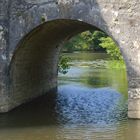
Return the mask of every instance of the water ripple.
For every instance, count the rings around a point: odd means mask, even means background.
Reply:
[[[64,124],[81,124],[79,125],[85,124],[89,124],[93,125],[104,126],[109,124],[116,123],[127,118],[127,103],[122,94],[121,94],[115,90],[108,87],[102,88],[90,88],[78,86],[70,85],[63,85],[58,88],[58,92],[56,110],[58,113],[59,118],[58,116],[60,122]]]

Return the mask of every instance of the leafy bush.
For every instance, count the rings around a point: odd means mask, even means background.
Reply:
[[[118,60],[123,60],[123,58],[121,54],[120,50],[114,41],[109,37],[103,37],[101,38],[100,39],[101,43],[99,44],[101,47],[106,49],[107,54],[108,54],[113,58],[111,59]]]
[[[60,55],[58,67],[58,72],[64,74],[65,74],[69,71],[67,70],[70,69],[69,61],[70,63],[71,59],[70,58],[62,55]]]

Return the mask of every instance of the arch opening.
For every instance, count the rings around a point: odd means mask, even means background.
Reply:
[[[94,30],[95,31],[86,31],[74,36],[68,41],[64,44],[60,55],[60,59],[58,67],[59,72],[58,77],[58,88],[56,100],[56,112],[58,113],[59,119],[62,124],[66,122],[69,124],[73,123],[75,124],[80,123],[84,124],[102,122],[109,124],[109,123],[120,120],[126,120],[127,116],[127,100],[128,96],[127,91],[128,90],[127,86],[127,82],[126,67],[121,53],[119,48],[115,42],[109,36],[102,32]],[[112,111],[113,113],[114,116],[112,116]]]
[[[58,20],[50,21],[42,24],[33,30],[29,33],[19,42],[12,58],[12,60],[10,66],[10,82],[11,80],[10,91],[11,101],[13,105],[11,108],[13,108],[29,100],[47,93],[48,91],[52,90],[56,90],[57,86],[57,72],[58,58],[63,44],[73,36],[84,31],[89,30],[99,30],[98,28],[91,25],[87,23],[81,21],[65,19],[60,19]]]
[[[127,98],[128,95],[127,90],[128,92],[127,82],[126,63],[125,65],[124,59],[120,50],[118,46],[114,41],[112,38],[102,31],[97,30],[91,31],[93,30],[88,30],[74,36],[64,44],[62,49],[61,50],[60,58],[58,66],[58,81],[59,85],[79,85],[86,86],[94,88],[102,88],[107,87],[115,89],[117,91],[122,94]]]

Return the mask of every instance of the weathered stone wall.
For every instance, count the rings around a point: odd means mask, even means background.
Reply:
[[[54,25],[48,26],[48,24],[39,25],[45,21],[51,21],[57,19],[71,19],[81,21],[92,25],[92,28],[96,27],[104,31],[114,39],[118,44],[121,50],[125,60],[127,66],[129,91],[129,117],[136,118],[140,118],[140,67],[140,15],[139,11],[140,7],[140,2],[136,0],[123,0],[119,1],[113,0],[48,0],[10,0],[8,5],[8,1],[2,0],[5,4],[0,4],[0,18],[1,16],[0,24],[2,28],[0,31],[0,35],[7,34],[4,38],[5,42],[1,40],[2,44],[0,48],[6,48],[6,56],[1,54],[0,55],[1,56],[0,60],[5,61],[3,65],[9,65],[10,77],[8,81],[10,86],[7,92],[4,91],[3,93],[9,93],[10,98],[9,107],[11,108],[23,102],[27,99],[38,95],[33,95],[36,90],[39,95],[47,91],[46,87],[50,87],[48,81],[44,82],[46,78],[51,75],[50,79],[52,80],[52,87],[56,87],[56,74],[57,58],[60,48],[54,48],[63,42],[66,38],[75,34],[78,32],[91,28],[89,25],[84,25],[80,26],[80,23],[70,22],[65,23],[61,22],[58,27],[56,22],[54,22]],[[37,67],[41,68],[36,72],[31,71],[31,76],[29,76],[29,70],[36,68]],[[7,24],[3,23],[5,20],[5,16],[2,15],[8,15],[6,19]],[[6,33],[7,29],[9,29],[9,34]],[[2,72],[6,72],[6,70],[1,70]],[[37,83],[38,80],[43,82]],[[64,36],[60,36],[63,32]],[[0,79],[4,79],[1,75]],[[30,81],[33,81],[32,85],[31,85]],[[69,32],[68,28],[72,29]],[[31,39],[34,43],[31,43]],[[50,40],[54,40],[51,43]],[[10,105],[13,102],[14,105]],[[50,72],[52,69],[53,73]],[[22,41],[19,43],[20,39]],[[1,85],[2,89],[4,89]],[[38,27],[36,26],[41,25]]]
[[[7,110],[8,106],[8,85],[9,87],[8,80],[8,62],[7,58],[8,54],[9,36],[8,32],[9,30],[9,11],[8,13],[9,5],[9,1],[7,0],[1,0],[0,3],[0,110],[3,111]]]

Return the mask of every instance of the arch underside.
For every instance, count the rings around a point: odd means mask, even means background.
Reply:
[[[45,23],[43,23],[28,34],[20,41],[16,49],[10,65],[10,79],[11,83],[10,87],[10,91],[12,106],[12,108],[29,100],[44,94],[51,90],[52,90],[56,89],[57,85],[57,70],[58,58],[61,48],[63,45],[63,43],[76,34],[84,31],[92,29],[93,30],[98,29],[86,23],[80,21],[70,20],[56,20]]]

